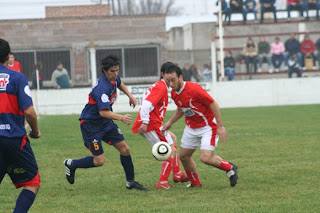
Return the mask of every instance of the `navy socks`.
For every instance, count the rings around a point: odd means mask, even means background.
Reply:
[[[130,182],[134,181],[134,168],[130,154],[129,156],[124,156],[120,155],[120,157],[121,163],[124,169],[126,175],[126,179],[129,183]]]
[[[35,195],[36,196],[32,191],[25,189],[23,189],[20,194],[16,202],[16,206],[13,212],[14,213],[24,213],[28,212],[29,209],[32,205],[35,199]]]
[[[94,165],[93,161],[94,157],[92,156],[87,156],[89,157],[84,157],[86,158],[72,160],[71,166],[75,167],[76,168],[89,168],[94,167]]]

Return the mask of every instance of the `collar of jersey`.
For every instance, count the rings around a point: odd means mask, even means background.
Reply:
[[[182,87],[177,93],[178,95],[182,92],[185,87],[186,83],[185,80]]]

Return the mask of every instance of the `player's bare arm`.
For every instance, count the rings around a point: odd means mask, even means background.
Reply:
[[[217,133],[221,139],[222,142],[226,142],[228,139],[228,134],[225,128],[224,128],[222,120],[221,115],[220,109],[218,103],[215,101],[210,104],[210,108],[216,119],[217,123]]]
[[[135,97],[131,94],[127,88],[124,83],[121,82],[121,83],[118,87],[121,91],[125,93],[129,98],[129,102],[130,106],[132,106],[134,109],[137,104],[137,101]]]
[[[132,118],[130,114],[123,115],[117,114],[107,109],[99,111],[100,116],[101,116],[108,119],[113,120],[119,120],[126,124],[126,125],[130,125],[132,122]]]
[[[174,123],[180,119],[183,115],[183,111],[182,113],[181,109],[177,108],[174,114],[169,120],[168,122],[164,124],[162,130],[161,129],[161,134],[163,134],[164,136],[165,131],[168,131]]]
[[[37,123],[37,116],[33,106],[31,106],[24,111],[25,117],[27,121],[31,128],[30,133],[29,131],[29,136],[32,138],[36,139],[40,137],[41,135],[41,134],[38,128]]]

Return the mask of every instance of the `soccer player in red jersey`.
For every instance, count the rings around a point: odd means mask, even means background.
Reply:
[[[173,151],[169,159],[162,162],[162,169],[159,181],[156,188],[163,188],[168,189],[174,186],[168,183],[168,179],[172,169],[173,173],[173,178],[174,182],[187,182],[188,178],[180,171],[179,163],[179,159],[176,152],[176,143],[177,139],[175,135],[171,132],[169,132],[165,135],[161,135],[161,130],[163,121],[166,111],[168,103],[168,84],[163,78],[165,70],[170,66],[175,65],[171,62],[165,62],[161,67],[161,79],[150,87],[144,96],[139,113],[132,127],[133,133],[138,133],[145,137],[149,141],[152,147],[156,143],[162,141],[169,143]]]
[[[222,142],[226,142],[228,138],[228,134],[222,123],[221,115],[218,103],[198,84],[193,82],[184,82],[181,70],[178,66],[169,66],[165,72],[165,77],[172,89],[171,96],[178,108],[174,114],[163,127],[162,132],[168,131],[175,122],[185,115],[185,120],[186,126],[181,140],[180,159],[185,169],[187,175],[191,182],[187,187],[197,187],[202,186],[197,172],[195,163],[192,158],[192,155],[196,149],[200,146],[200,158],[203,163],[220,169],[226,171],[227,175],[230,180],[230,184],[233,188],[237,183],[238,176],[237,171],[237,166],[234,164],[226,161],[214,153],[215,148],[217,145],[219,137],[221,138]]]
[[[31,95],[31,93],[26,76],[10,69],[6,68],[9,59],[10,47],[8,42],[0,38],[0,98],[1,102],[0,107],[0,184],[6,173],[8,174],[16,188],[23,187],[23,188],[16,202],[14,213],[23,212],[27,212],[32,205],[36,195],[41,185],[40,181],[38,168],[35,157],[25,130],[24,123],[26,119],[31,128],[29,133],[29,137],[34,138],[39,138],[41,135],[37,125],[37,116],[33,106]]]
[[[18,72],[22,73],[21,68],[21,66],[19,62],[14,60],[16,59],[15,58],[13,53],[11,51],[10,53],[8,63],[7,68]]]

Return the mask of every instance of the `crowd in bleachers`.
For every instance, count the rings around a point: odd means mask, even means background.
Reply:
[[[247,18],[248,13],[253,13],[256,21],[257,19],[257,14],[260,10],[260,23],[264,23],[264,12],[273,12],[274,22],[277,22],[277,13],[276,0],[228,0],[230,1],[225,0],[217,0],[215,5],[219,5],[219,1],[220,1],[222,14],[226,17],[224,19],[230,26],[232,14],[237,13],[242,14],[243,18],[243,24],[246,24]],[[287,16],[289,22],[291,19],[291,13],[294,9],[298,11],[301,19],[309,20],[309,10],[316,9],[316,17],[319,21],[320,0],[286,0],[286,4]],[[257,8],[259,4],[260,9]]]

